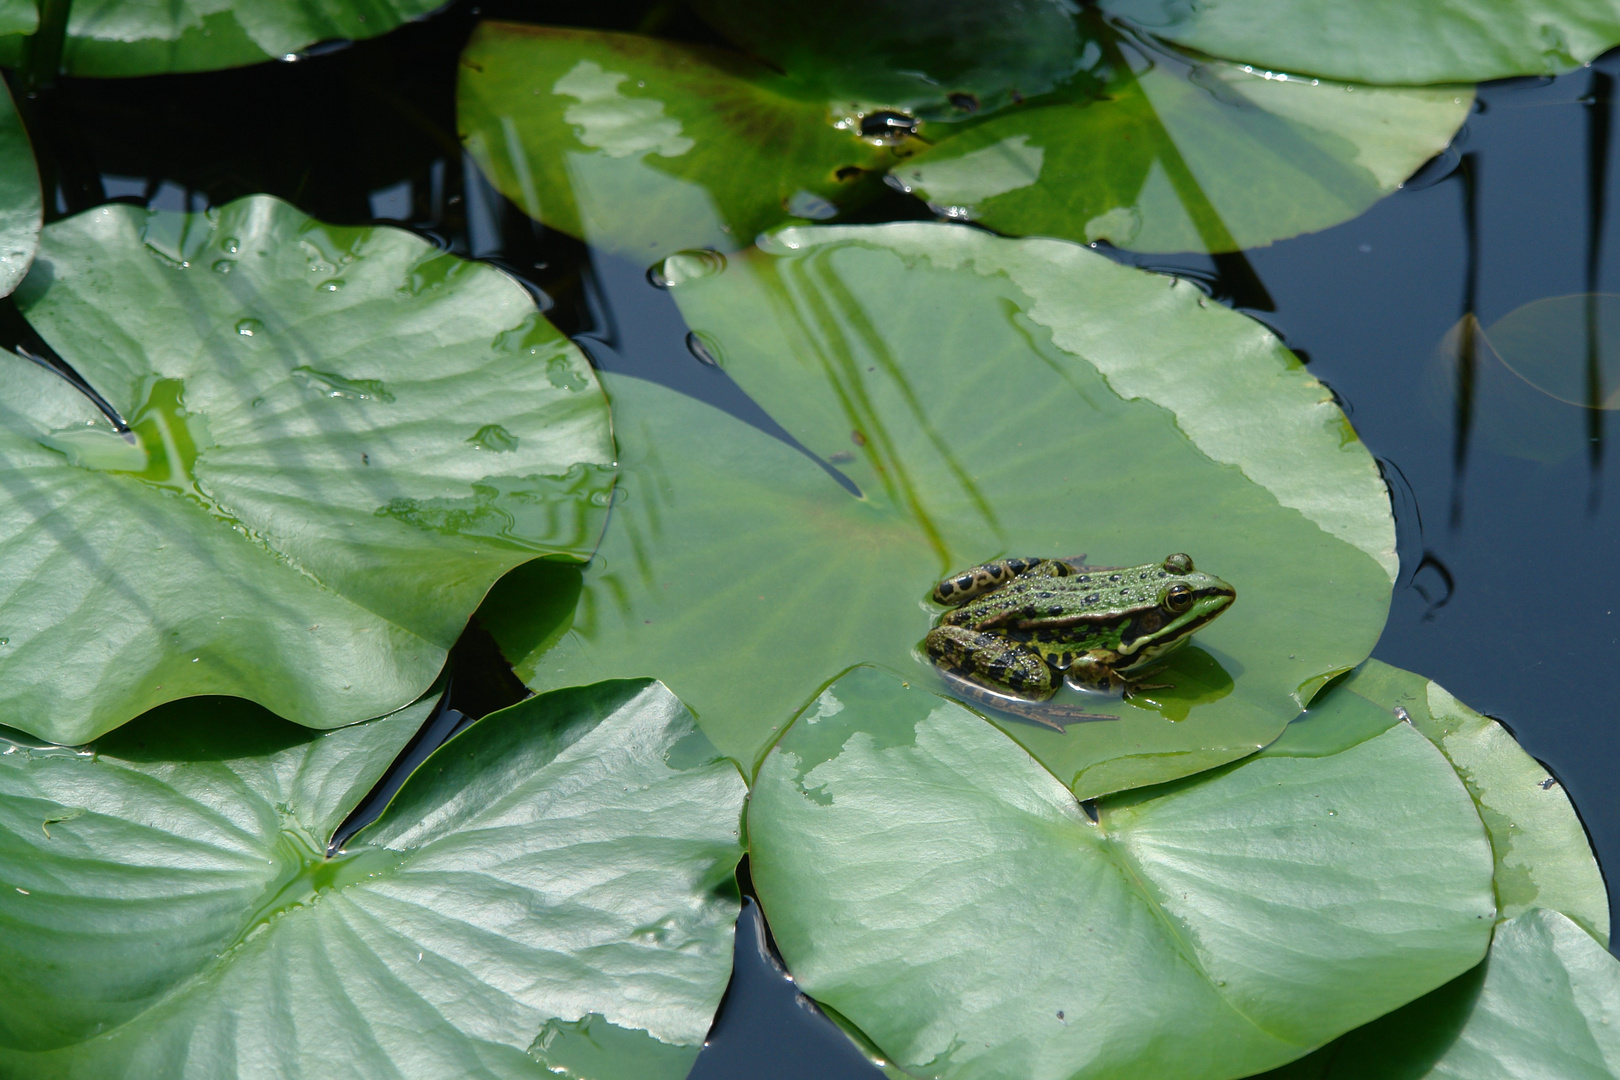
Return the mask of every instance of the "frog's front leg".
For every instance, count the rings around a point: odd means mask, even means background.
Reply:
[[[1065,561],[1031,557],[998,560],[978,565],[942,580],[932,589],[931,598],[937,603],[948,605],[959,605],[1009,582],[1017,577],[1061,577],[1078,573],[1077,568]]]
[[[1051,669],[1040,655],[1003,636],[952,625],[943,625],[931,630],[924,640],[924,649],[932,660],[944,667],[963,671],[1038,700],[1050,697],[1055,691]]]
[[[1114,658],[1110,655],[1083,655],[1073,661],[1064,671],[1065,681],[1074,688],[1109,693],[1116,693],[1127,698],[1135,693],[1147,690],[1169,688],[1169,684],[1149,683],[1122,674],[1115,670],[1111,662]]]

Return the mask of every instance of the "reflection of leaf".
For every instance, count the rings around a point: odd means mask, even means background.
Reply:
[[[452,257],[401,230],[328,228],[275,200],[255,196],[203,217],[107,206],[48,227],[35,269],[18,291],[19,306],[38,331],[131,425],[125,437],[65,379],[15,357],[1,357],[0,630],[0,696],[11,724],[59,741],[82,742],[161,702],[204,692],[241,695],[312,727],[348,723],[396,708],[424,690],[489,585],[511,567],[545,552],[583,557],[595,544],[608,500],[612,454],[605,401],[582,356],[540,317],[528,295],[501,272]],[[495,453],[468,439],[498,422],[515,444]],[[568,369],[561,386],[548,364]]]
[[[1484,333],[1503,363],[1528,384],[1565,403],[1607,410],[1620,409],[1620,295],[1590,293],[1542,299],[1518,307],[1492,324]]]
[[[722,750],[750,764],[815,688],[847,666],[868,661],[932,680],[914,649],[937,612],[921,600],[943,574],[998,554],[1087,555],[1098,565],[1132,565],[1182,550],[1238,587],[1238,604],[1195,640],[1236,680],[1229,693],[1166,695],[1165,712],[1103,698],[1097,708],[1129,719],[1056,731],[1009,723],[1011,732],[1059,775],[1088,794],[1153,782],[1228,761],[1270,741],[1329,676],[1363,660],[1385,619],[1394,564],[1387,497],[1371,460],[1323,389],[1261,326],[1168,279],[1120,266],[1075,244],[1001,239],[955,225],[791,229],[769,239],[769,252],[732,257],[726,270],[671,289],[690,326],[717,344],[732,377],[803,445],[840,469],[865,494],[857,499],[806,456],[704,405],[631,379],[611,381],[626,496],[585,579],[580,610],[568,632],[517,645],[524,601],[493,594],[485,618],[531,686],[550,687],[662,671]]]
[[[1211,55],[1266,68],[1369,83],[1417,85],[1451,82],[1474,82],[1516,75],[1556,74],[1589,61],[1620,40],[1620,14],[1608,0],[1453,0],[1444,4],[1389,0],[1223,0],[1219,3],[1189,3],[1184,0],[1102,0],[1103,10],[1127,19],[1152,34]]]
[[[1486,963],[1423,998],[1341,1038],[1320,1051],[1255,1080],[1545,1080],[1606,1080],[1620,1074],[1620,1036],[1615,1019],[1615,1003],[1620,1000],[1620,962],[1577,925],[1554,911],[1537,908],[1525,912],[1498,927]]]
[[[741,853],[737,828],[746,787],[694,730],[690,715],[661,685],[617,683],[531,700],[484,718],[436,752],[409,778],[381,817],[335,858],[323,856],[327,834],[363,796],[429,711],[430,701],[390,718],[316,735],[234,700],[199,700],[172,705],[80,753],[18,745],[0,755],[0,984],[8,1007],[0,1018],[0,1073],[34,1077],[404,1076],[545,1077],[537,1057],[580,1051],[561,1030],[587,1020],[610,1080],[631,1080],[648,1057],[694,1060],[727,981],[737,900],[730,878]],[[38,814],[72,802],[93,810],[41,836]]]
[[[1493,913],[1490,852],[1473,805],[1445,759],[1411,728],[1385,713],[1374,723],[1318,715],[1297,722],[1266,752],[1219,771],[1097,802],[1095,821],[1023,751],[965,710],[870,670],[834,682],[786,733],[760,767],[748,809],[753,882],[787,965],[804,991],[830,1004],[914,1075],[937,1077],[1238,1077],[1278,1064],[1427,991],[1473,966],[1486,949]]]
[[[895,158],[892,151],[827,124],[826,104],[787,97],[787,80],[758,62],[719,50],[629,35],[487,22],[480,24],[462,59],[457,121],[470,153],[496,186],[534,219],[649,265],[676,250],[709,247],[729,251],[751,243],[756,233],[796,213],[823,213],[814,205],[849,206],[879,192],[878,175]]]
[[[1255,246],[1348,221],[1388,194],[1447,143],[1468,114],[1473,94],[1461,88],[1383,89],[1275,77],[1217,61],[1191,65],[1167,52],[1142,53],[1140,74],[1132,76],[1122,64],[1106,96],[1094,101],[1052,100],[998,116],[917,155],[894,170],[902,184],[955,216],[972,218],[1003,232],[1098,240],[1139,251],[1226,251]]]
[[[9,294],[23,278],[37,250],[42,210],[40,185],[28,136],[18,116],[8,88],[0,85],[0,297]]]
[[[207,71],[281,59],[319,42],[363,39],[384,33],[406,21],[426,15],[441,5],[435,0],[370,0],[365,4],[337,3],[321,0],[72,0],[61,64],[63,72],[79,76],[134,76],[173,72]],[[25,46],[23,34],[32,33],[37,23],[35,0],[0,0],[0,33],[12,35],[0,38],[0,62],[16,64]]]

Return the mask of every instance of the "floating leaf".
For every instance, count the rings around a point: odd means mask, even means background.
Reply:
[[[1191,63],[1171,52],[1134,46],[1132,64],[1118,63],[1106,94],[1094,100],[1054,99],[1002,114],[921,152],[895,169],[895,179],[952,217],[973,219],[1005,233],[1051,235],[1149,252],[1238,250],[1335,225],[1360,215],[1446,146],[1467,116],[1474,96],[1467,88],[1387,89],[1295,78],[1218,62]]]
[[[683,249],[733,250],[750,244],[758,232],[793,216],[825,218],[880,192],[880,174],[896,159],[890,146],[829,125],[826,104],[790,97],[786,78],[761,63],[721,50],[624,34],[481,22],[462,58],[457,120],[468,150],[494,184],[533,219],[649,265]]]
[[[1609,933],[1609,908],[1603,878],[1583,827],[1566,792],[1546,768],[1525,752],[1501,724],[1472,710],[1433,681],[1371,659],[1331,692],[1336,699],[1351,694],[1406,719],[1446,755],[1473,796],[1494,848],[1496,889],[1501,919],[1511,919],[1534,907],[1560,911],[1606,945]]]
[[[659,684],[617,683],[533,699],[486,717],[437,751],[410,777],[380,818],[334,858],[324,856],[325,839],[419,724],[427,708],[322,735],[294,727],[237,700],[190,701],[167,707],[77,753],[10,740],[0,758],[0,980],[8,1006],[0,1020],[0,1070],[8,1075],[201,1078],[244,1075],[421,1075],[424,1068],[473,1078],[549,1076],[545,1065],[578,1060],[577,1031],[597,1043],[592,1080],[639,1080],[638,1063],[660,1054],[693,1061],[727,982],[737,899],[732,880],[745,787],[735,768],[708,748],[683,706]]]
[[[1492,324],[1484,333],[1502,363],[1525,382],[1561,402],[1597,409],[1620,410],[1620,295],[1589,293],[1541,299],[1518,307]]]
[[[0,297],[10,294],[25,275],[37,249],[42,217],[40,184],[29,139],[7,88],[0,85]]]
[[[1620,42],[1620,13],[1606,0],[1463,0],[1442,4],[1371,0],[1350,4],[1326,0],[1223,0],[1213,3],[1190,3],[1185,0],[1104,0],[1102,8],[1160,37],[1210,55],[1272,69],[1370,83],[1408,85],[1480,81],[1519,75],[1546,75],[1572,70]]]
[[[606,507],[613,455],[605,400],[581,354],[541,318],[527,292],[496,269],[458,259],[399,229],[326,227],[271,197],[251,197],[206,216],[153,213],[124,205],[103,207],[46,228],[38,261],[16,295],[29,322],[133,430],[122,435],[86,394],[44,366],[0,356],[0,653],[0,702],[12,725],[58,742],[83,742],[164,701],[205,693],[245,696],[300,724],[328,728],[388,712],[423,692],[490,584],[513,566],[551,552],[583,557],[594,547]],[[476,438],[489,424],[501,424],[514,445],[490,450]]]
[[[361,4],[320,0],[71,0],[60,70],[70,75],[104,77],[215,70],[289,58],[316,43],[371,38],[443,6],[436,0],[369,0]],[[26,48],[27,38],[38,25],[35,0],[0,0],[0,34],[13,35],[0,38],[0,62],[16,65]]]
[[[1318,1052],[1256,1080],[1540,1080],[1608,1080],[1620,1072],[1620,962],[1575,923],[1556,912],[1537,907],[1498,927],[1486,963],[1412,1004],[1341,1038]]]
[[[939,611],[923,599],[945,574],[998,555],[1088,556],[1095,565],[1137,565],[1181,551],[1237,587],[1238,602],[1169,665],[1165,690],[1130,699],[1081,699],[1083,707],[1124,720],[1077,724],[1062,732],[1010,719],[1005,728],[1083,796],[1164,780],[1240,758],[1273,739],[1328,678],[1364,659],[1384,623],[1395,566],[1387,494],[1372,461],[1329,396],[1269,332],[1184,283],[1125,267],[1068,242],[1000,239],[960,226],[923,224],[786,230],[761,251],[671,291],[693,330],[715,343],[727,370],[789,433],[860,488],[857,498],[809,457],[707,406],[635,380],[611,381],[625,492],[569,630],[519,634],[527,597],[491,597],[490,624],[528,683],[539,689],[661,671],[723,751],[750,765],[815,690],[850,664],[876,662],[920,681],[937,677],[915,649]]]
[[[751,876],[785,961],[805,992],[835,1008],[911,1074],[924,1077],[1223,1078],[1244,1076],[1292,1058],[1453,978],[1477,963],[1488,943],[1493,914],[1490,849],[1473,804],[1445,758],[1409,726],[1384,713],[1379,724],[1315,714],[1297,722],[1264,753],[1215,772],[1097,802],[1092,819],[1060,783],[1009,740],[963,708],[868,669],[834,682],[799,718],[762,763],[749,802]]]

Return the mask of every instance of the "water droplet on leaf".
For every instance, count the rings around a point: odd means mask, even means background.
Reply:
[[[265,326],[258,319],[246,318],[235,323],[235,330],[240,336],[251,337],[263,332]]]

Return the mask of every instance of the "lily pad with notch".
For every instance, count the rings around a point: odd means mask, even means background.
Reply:
[[[1198,776],[1098,800],[1088,815],[1066,787],[1016,745],[965,708],[870,669],[856,669],[834,682],[788,729],[760,767],[749,801],[751,877],[787,966],[804,992],[832,1007],[910,1076],[1232,1079],[1286,1062],[1447,982],[1477,964],[1489,942],[1494,914],[1491,850],[1470,796],[1445,756],[1384,709],[1373,718],[1335,716],[1328,701],[1256,756]]]
[[[1004,717],[1004,728],[1084,797],[1169,779],[1236,759],[1271,741],[1330,677],[1364,660],[1384,623],[1395,566],[1387,493],[1372,461],[1325,390],[1263,326],[1207,300],[1192,285],[1121,266],[1074,243],[996,238],[962,226],[924,224],[786,229],[757,251],[670,290],[691,328],[709,342],[724,369],[816,459],[694,400],[630,378],[611,378],[624,493],[568,628],[522,634],[527,599],[498,587],[480,613],[530,686],[540,689],[662,671],[720,749],[751,767],[792,715],[841,669],[870,662],[927,683],[937,674],[916,648],[940,610],[923,600],[940,577],[995,556],[1088,554],[1092,564],[1130,566],[1181,551],[1237,587],[1238,602],[1163,669],[1174,690],[1129,701],[1087,694],[1082,710],[1121,718],[1054,730]]]
[[[197,694],[236,694],[306,726],[334,727],[392,711],[424,692],[488,586],[512,567],[545,555],[585,558],[595,545],[610,499],[613,455],[606,401],[584,357],[542,318],[525,289],[496,269],[457,258],[400,229],[327,227],[271,197],[248,197],[203,216],[160,213],[122,205],[99,208],[46,228],[38,261],[16,296],[21,311],[83,384],[16,356],[0,357],[0,702],[13,726],[64,744],[84,742],[163,702]]]
[[[431,709],[432,699],[380,720],[318,734],[236,699],[195,699],[168,705],[80,751],[45,746],[11,733],[0,756],[0,989],[9,1005],[0,1021],[0,1070],[12,1076],[207,1079],[270,1070],[282,1075],[421,1075],[424,1068],[475,1078],[542,1078],[585,1063],[593,1080],[683,1078],[698,1053],[730,974],[744,782],[708,745],[684,708],[661,684],[613,683],[531,699],[483,718],[448,742],[414,771],[377,820],[327,858],[326,837],[366,793]]]

